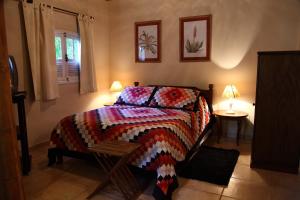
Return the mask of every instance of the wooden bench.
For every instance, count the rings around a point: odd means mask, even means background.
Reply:
[[[127,161],[130,156],[136,149],[140,147],[140,144],[114,140],[115,141],[105,141],[98,144],[90,148],[88,148],[90,152],[92,152],[95,157],[97,161],[105,171],[107,174],[106,178],[96,187],[96,189],[86,198],[89,199],[106,186],[111,182],[123,195],[126,199],[131,200],[135,199],[140,195],[141,191],[140,187],[134,176],[130,171],[127,166]],[[113,155],[115,157],[120,157],[118,161],[116,162],[112,159]]]

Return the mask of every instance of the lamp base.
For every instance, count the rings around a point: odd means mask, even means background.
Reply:
[[[231,99],[229,104],[229,108],[226,112],[226,114],[235,114],[235,111],[232,109],[233,105],[233,100]]]
[[[233,110],[228,110],[224,113],[229,114],[235,114],[235,111]]]

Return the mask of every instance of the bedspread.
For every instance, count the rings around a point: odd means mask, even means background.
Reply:
[[[156,170],[157,174],[157,183],[153,195],[158,199],[165,199],[171,196],[172,192],[178,185],[175,170],[176,161],[183,161],[187,152],[192,148],[205,127],[209,120],[209,114],[207,106],[202,106],[201,110],[196,112],[173,109],[162,109],[146,107],[124,106],[108,106],[102,108],[72,115],[61,120],[51,134],[51,148],[56,148],[86,153],[88,148],[104,140],[119,140],[142,143],[142,146],[129,158],[129,163],[135,166],[148,170]]]

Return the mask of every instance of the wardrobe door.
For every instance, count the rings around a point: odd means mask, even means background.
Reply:
[[[259,52],[257,78],[256,101],[253,142],[252,147],[251,167],[263,168],[287,172],[297,173],[299,168],[300,146],[300,52],[294,51],[292,52]]]

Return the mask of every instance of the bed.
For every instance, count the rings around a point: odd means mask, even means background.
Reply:
[[[212,110],[212,95],[213,85],[210,84],[208,90],[204,90],[193,87],[163,86],[131,86],[125,88],[114,105],[71,115],[64,118],[59,122],[51,134],[50,147],[48,151],[49,165],[62,162],[62,156],[68,156],[80,158],[86,158],[90,156],[86,149],[104,140],[118,140],[141,143],[141,147],[130,157],[129,164],[150,171],[156,171],[157,177],[156,185],[153,192],[153,196],[157,199],[171,199],[172,193],[178,186],[176,175],[175,167],[184,165],[192,156],[199,146],[203,143],[210,133],[213,121],[211,116]]]

